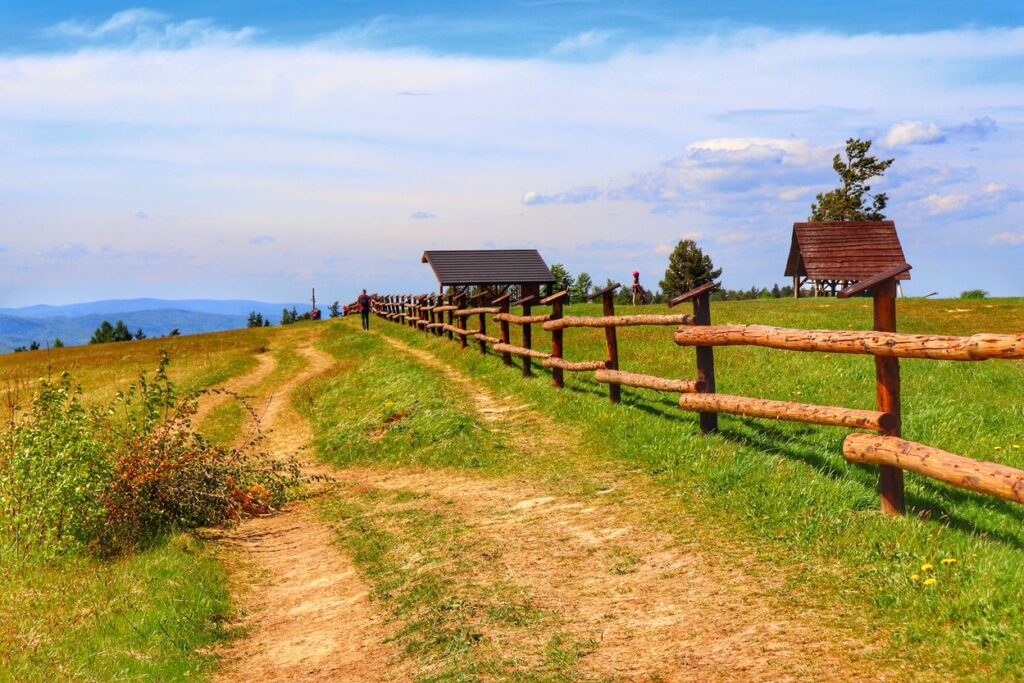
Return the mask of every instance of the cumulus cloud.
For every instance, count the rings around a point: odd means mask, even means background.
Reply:
[[[529,206],[533,206],[549,204],[580,204],[596,200],[603,194],[601,190],[595,186],[587,186],[553,194],[542,194],[532,190],[524,193],[521,199],[522,203]]]
[[[975,119],[969,122],[944,128],[935,122],[912,121],[905,121],[894,124],[882,139],[882,143],[889,148],[903,147],[914,145],[927,145],[943,143],[953,138],[972,140],[984,139],[997,130],[997,123],[988,116]]]
[[[595,29],[582,32],[566,38],[562,40],[553,47],[551,51],[553,55],[569,55],[584,52],[605,45],[609,39],[613,35],[612,31]]]
[[[418,211],[411,214],[410,218],[414,220],[428,220],[437,218],[436,214],[424,211]]]
[[[966,219],[992,215],[1000,213],[1013,203],[1024,202],[1024,193],[1006,184],[990,182],[983,185],[977,192],[944,194],[933,193],[922,199],[921,203],[931,216],[952,215]]]

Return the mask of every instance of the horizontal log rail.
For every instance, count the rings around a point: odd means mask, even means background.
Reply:
[[[480,308],[460,309],[455,311],[455,315],[458,317],[464,317],[472,315],[484,314],[499,313],[501,309],[498,307],[478,307]]]
[[[508,313],[499,313],[492,318],[496,321],[512,323],[522,325],[540,323],[548,322],[551,318],[550,314],[530,315],[532,316],[522,315],[516,315]]]
[[[602,370],[607,367],[608,360],[592,361],[569,361],[562,358],[547,357],[542,362],[542,366],[551,369],[559,369],[572,372],[585,372],[598,370]]]
[[[481,333],[477,333],[473,335],[475,340],[486,342],[495,345],[502,343],[501,339]]]
[[[431,323],[427,325],[426,324],[426,329],[431,329],[444,328],[446,324],[447,323],[436,322],[435,323]]]
[[[658,325],[689,325],[694,324],[694,316],[687,314],[669,315],[646,314],[640,315],[603,316],[597,317],[569,316],[547,322],[542,326],[545,330],[550,331],[561,329],[579,327],[601,328],[625,326]]]
[[[481,332],[481,330],[477,329],[465,329],[452,325],[446,323],[442,328],[446,331],[452,332],[455,334],[461,335],[472,336]]]
[[[893,414],[874,411],[815,405],[784,401],[754,398],[721,394],[701,393],[681,394],[679,401],[680,407],[686,410],[702,412],[722,412],[760,418],[776,419],[863,429],[880,430],[891,428],[898,423],[898,418]]]
[[[977,334],[967,337],[868,331],[807,330],[757,325],[736,325],[732,326],[708,326],[679,328],[675,334],[675,343],[687,346],[714,346],[747,345],[787,350],[875,355],[885,357],[973,361],[992,359],[1024,359],[1024,334]]]
[[[976,460],[946,452],[936,448],[890,436],[880,436],[863,433],[855,433],[847,436],[843,444],[843,454],[847,461],[856,463],[891,466],[932,478],[954,486],[1024,504],[1024,471],[1001,464]]]
[[[595,372],[595,380],[602,383],[611,383],[660,391],[676,393],[693,393],[705,391],[704,382],[691,380],[668,379],[654,376],[614,370],[600,369]]]
[[[458,310],[458,306],[452,305],[440,305],[432,308],[435,313],[440,312],[453,311]]]
[[[498,343],[493,345],[493,350],[498,353],[509,353],[513,355],[524,356],[534,358],[549,358],[550,354],[545,352],[509,344]]]

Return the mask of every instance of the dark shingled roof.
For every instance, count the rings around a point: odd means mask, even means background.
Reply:
[[[848,221],[844,222],[807,222],[794,224],[791,248],[785,272],[786,276],[801,275],[817,280],[863,280],[900,264],[906,261],[893,221]],[[904,273],[896,279],[910,279],[909,274]]]
[[[554,282],[554,277],[537,250],[529,249],[519,250],[437,250],[424,252],[421,262],[430,264],[441,286],[489,285],[500,284],[548,284]]]

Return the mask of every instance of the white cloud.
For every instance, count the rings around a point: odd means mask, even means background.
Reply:
[[[582,32],[576,35],[568,37],[562,40],[553,47],[551,51],[553,55],[568,55],[587,51],[605,45],[613,33],[612,31],[595,29]]]
[[[951,194],[943,195],[936,193],[932,193],[920,201],[932,216],[939,215],[959,211],[965,207],[970,199],[970,196],[966,194]]]
[[[105,21],[93,24],[72,20],[63,21],[46,30],[45,34],[51,37],[89,41],[103,41],[128,38],[135,44],[150,47],[160,46],[171,47],[205,44],[229,44],[246,42],[259,32],[250,26],[237,30],[230,30],[217,27],[211,19],[192,19],[176,23],[169,21],[165,13],[146,8],[132,8],[115,13]]]
[[[528,191],[524,193],[521,200],[523,204],[531,206],[549,204],[579,204],[595,200],[603,194],[601,190],[593,186],[577,188],[563,192],[552,194],[541,194],[535,191]]]
[[[164,20],[168,17],[162,12],[145,8],[132,8],[117,12],[105,21],[97,24],[92,24],[71,20],[63,21],[48,29],[46,33],[52,36],[95,39],[157,23]]]
[[[932,144],[945,141],[946,137],[938,125],[930,122],[910,121],[905,121],[893,125],[882,139],[883,144],[889,147],[897,147],[918,144]]]

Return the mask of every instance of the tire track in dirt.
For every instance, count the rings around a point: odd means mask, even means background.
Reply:
[[[385,634],[380,617],[370,606],[367,589],[349,558],[337,548],[335,532],[300,503],[288,506],[280,515],[251,519],[223,535],[222,544],[233,551],[237,587],[246,609],[241,624],[246,634],[222,651],[222,666],[215,681],[391,681],[405,678],[389,664],[394,658],[393,650],[384,644]],[[296,389],[335,366],[334,358],[310,345],[295,350],[306,359],[308,365],[279,386],[262,408],[267,450],[282,457],[298,454],[309,445],[313,434],[308,423],[298,415],[287,399]],[[304,474],[322,473],[324,468],[303,463]]]
[[[233,398],[231,394],[245,395],[249,391],[264,381],[274,370],[277,364],[275,359],[268,351],[255,354],[257,365],[253,370],[232,378],[214,388],[214,393],[210,393],[200,396],[199,407],[192,419],[193,424],[201,426],[213,411]]]
[[[586,674],[616,680],[703,681],[751,680],[766,681],[884,679],[870,644],[842,638],[822,627],[823,615],[812,610],[780,605],[769,593],[781,587],[784,577],[756,579],[729,556],[709,551],[702,537],[681,541],[620,513],[624,505],[640,511],[644,493],[623,477],[618,485],[628,492],[612,506],[598,496],[584,501],[550,494],[529,483],[502,481],[450,470],[389,470],[365,467],[346,469],[335,476],[346,485],[424,494],[450,506],[471,529],[488,541],[487,572],[501,574],[529,590],[536,606],[559,613],[572,633],[599,643],[579,664]],[[564,443],[573,437],[548,417],[499,397],[429,353],[382,335],[393,347],[440,371],[466,390],[480,416],[501,430],[503,421],[515,418],[516,433],[534,432],[515,445],[526,455],[550,457],[552,441]]]

